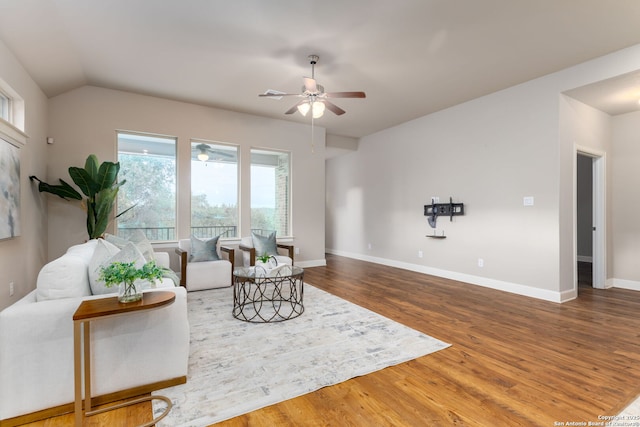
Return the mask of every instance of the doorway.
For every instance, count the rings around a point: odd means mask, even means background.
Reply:
[[[587,285],[601,289],[606,288],[606,258],[605,237],[606,233],[605,220],[605,154],[589,149],[578,149],[576,159],[576,258],[577,283]]]

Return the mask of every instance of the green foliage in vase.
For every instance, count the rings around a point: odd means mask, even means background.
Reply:
[[[100,164],[95,155],[89,155],[86,160],[84,168],[72,167],[68,169],[70,177],[86,197],[82,204],[87,213],[87,230],[90,239],[101,237],[105,232],[110,220],[117,194],[119,189],[126,181],[117,182],[117,176],[120,168],[120,164],[107,161]],[[73,187],[62,179],[58,185],[52,185],[42,181],[35,176],[30,176],[30,179],[38,181],[38,190],[56,195],[66,200],[83,200],[82,195]],[[117,217],[125,213],[123,210]]]
[[[265,253],[262,255],[256,256],[257,259],[266,264],[269,260],[271,257],[271,255],[269,255],[266,253]]]
[[[145,264],[140,269],[136,268],[134,262],[115,262],[105,267],[101,267],[99,278],[99,280],[104,281],[106,287],[116,286],[122,283],[131,284],[137,279],[149,280],[150,281],[162,279],[163,275],[162,268],[158,267],[155,261],[150,261]]]

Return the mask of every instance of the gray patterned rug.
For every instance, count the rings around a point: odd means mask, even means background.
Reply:
[[[307,284],[304,286],[304,312],[300,317],[279,323],[261,324],[246,323],[232,317],[232,288],[188,293],[188,303],[191,338],[188,380],[185,384],[161,390],[156,393],[170,398],[174,405],[169,415],[160,422],[158,426],[205,426],[360,376],[443,349],[449,345]],[[164,407],[163,403],[154,404],[154,414],[159,415]]]

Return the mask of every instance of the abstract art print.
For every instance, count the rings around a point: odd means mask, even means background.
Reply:
[[[5,140],[0,138],[0,239],[9,239],[20,235],[20,151],[18,147]]]

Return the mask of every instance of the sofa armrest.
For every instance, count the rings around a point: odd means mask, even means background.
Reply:
[[[180,285],[184,287],[186,286],[186,271],[187,265],[188,259],[187,261],[188,252],[180,248],[176,248],[175,250],[176,254],[178,254],[180,258]]]
[[[154,250],[154,257],[156,261],[156,262],[159,267],[170,268],[170,260],[169,253],[165,252],[155,252]]]
[[[61,405],[69,404],[74,401],[73,316],[82,300],[112,297],[107,295],[48,300],[35,302],[35,291],[0,312],[0,420]],[[92,388],[96,396],[187,375],[189,344],[189,331],[185,288],[174,288],[161,289],[176,293],[176,299],[173,304],[161,309],[135,313],[122,317],[116,316],[92,323]],[[127,375],[119,374],[122,367],[128,367]]]

